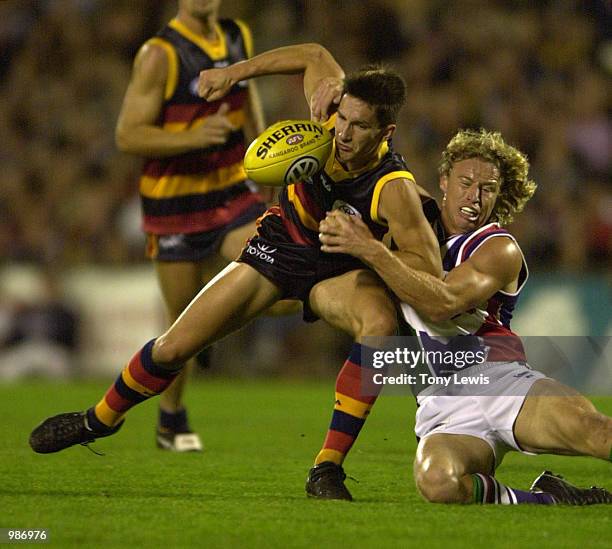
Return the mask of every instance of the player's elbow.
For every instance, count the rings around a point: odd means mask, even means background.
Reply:
[[[436,323],[443,322],[449,320],[453,316],[446,311],[439,308],[432,308],[424,313],[432,322]]]
[[[311,69],[316,68],[317,73],[321,73],[322,76],[328,76],[340,78],[344,78],[344,73],[331,53],[323,46],[317,43],[309,43],[304,44],[302,52],[304,57],[305,65]]]
[[[434,303],[430,303],[425,312],[426,316],[433,322],[442,322],[452,319],[459,311],[459,306],[456,300],[451,296],[443,296]]]
[[[331,55],[327,49],[323,46],[317,43],[307,43],[303,45],[302,50],[304,57],[311,63],[319,63],[327,57]]]
[[[132,143],[129,137],[129,132],[126,131],[122,126],[118,125],[115,131],[115,143],[117,148],[120,152],[127,153],[133,153]]]
[[[144,146],[145,140],[144,142],[141,126],[127,125],[120,121],[117,125],[115,131],[115,143],[118,150],[124,153],[136,155],[143,155],[148,151]]]

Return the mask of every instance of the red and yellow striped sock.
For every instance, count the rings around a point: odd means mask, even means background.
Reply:
[[[322,448],[315,460],[315,465],[328,461],[341,465],[356,439],[379,394],[372,394],[371,385],[367,381],[372,372],[372,368],[361,367],[361,358],[362,346],[358,343],[354,343],[349,356],[339,373],[336,382],[335,403],[330,426]],[[362,396],[364,383],[368,390],[368,396]]]
[[[104,431],[115,426],[120,422],[127,411],[135,405],[161,393],[172,383],[179,370],[168,370],[156,364],[152,357],[152,350],[155,340],[151,340],[133,357],[110,388],[96,406],[88,410],[87,415],[89,427],[95,431]]]

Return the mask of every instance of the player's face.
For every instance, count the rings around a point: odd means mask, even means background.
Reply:
[[[491,215],[500,190],[500,178],[499,169],[493,164],[479,158],[471,158],[454,163],[448,176],[443,176],[440,180],[440,187],[445,194],[442,207],[442,219],[445,227],[449,234],[459,234],[474,230],[485,224]]]
[[[180,8],[186,10],[189,15],[198,18],[205,18],[217,14],[221,0],[180,0],[179,4]]]
[[[375,111],[370,105],[345,93],[338,107],[335,128],[336,158],[349,170],[354,170],[362,168],[376,158],[378,149],[382,141],[388,139],[395,129],[395,125],[391,125],[381,128],[378,123]]]

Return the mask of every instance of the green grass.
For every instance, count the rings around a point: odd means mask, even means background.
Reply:
[[[410,471],[416,443],[412,432],[414,409],[412,398],[382,397],[345,465],[349,474],[359,479],[359,483],[347,481],[356,502],[309,501],[304,494],[304,478],[321,443],[329,418],[333,383],[207,381],[190,385],[188,396],[192,422],[204,438],[206,449],[204,454],[175,455],[158,451],[153,445],[154,402],[148,402],[133,410],[119,435],[99,441],[93,446],[107,455],[99,457],[80,446],[57,454],[36,456],[26,443],[31,427],[48,415],[81,409],[96,401],[105,389],[106,383],[51,384],[42,382],[0,386],[0,527],[49,528],[51,545],[66,547],[437,547],[610,547],[612,536],[612,514],[609,507],[572,508],[435,505],[424,503],[416,492]],[[498,472],[499,479],[514,487],[527,487],[542,469],[549,467],[579,484],[597,483],[612,486],[611,464],[590,459],[510,454]],[[597,406],[612,415],[612,399],[598,399]]]

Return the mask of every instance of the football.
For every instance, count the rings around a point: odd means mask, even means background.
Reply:
[[[256,139],[251,143],[245,154],[244,165],[248,177],[257,183],[268,186],[280,186],[301,181],[315,174],[323,168],[331,152],[333,138],[330,132],[320,124],[309,120],[289,120],[276,123],[269,127]]]

